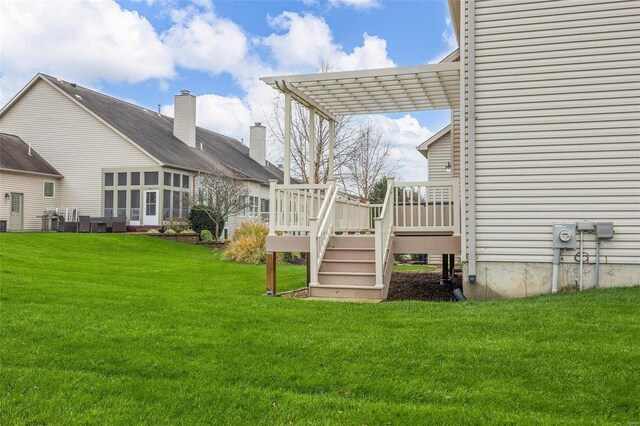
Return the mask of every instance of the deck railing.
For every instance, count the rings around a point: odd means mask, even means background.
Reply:
[[[460,216],[458,179],[445,181],[421,182],[400,182],[394,184],[394,199],[395,221],[394,225],[395,231],[411,232],[416,231],[437,231],[460,233]]]
[[[273,180],[270,187],[271,195],[269,224],[271,235],[277,232],[298,233],[305,233],[309,232],[310,226],[310,218],[316,217],[323,201],[326,193],[329,188],[329,184],[299,184],[279,185]]]
[[[310,231],[309,235],[310,243],[310,283],[318,284],[318,273],[329,241],[335,230],[335,217],[338,193],[335,182],[331,182],[327,190],[326,195],[320,208],[317,217],[310,218]]]
[[[387,269],[387,264],[390,260],[390,250],[391,238],[393,233],[394,217],[395,210],[394,207],[394,181],[392,177],[387,180],[387,190],[384,201],[379,214],[375,219],[375,258],[376,286],[380,288],[384,287],[385,270]]]

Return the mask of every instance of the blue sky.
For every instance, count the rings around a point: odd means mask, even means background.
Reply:
[[[455,48],[446,0],[398,1],[368,0],[240,1],[190,0],[110,0],[94,1],[72,0],[48,1],[3,0],[0,4],[0,35],[3,41],[0,60],[0,100],[5,103],[39,70],[154,109],[160,104],[164,113],[172,114],[173,95],[182,89],[188,89],[198,96],[198,124],[237,138],[246,138],[249,125],[254,121],[264,121],[264,115],[276,94],[257,79],[263,75],[309,72],[316,72],[323,61],[337,70],[413,65],[436,61]],[[418,113],[368,117],[379,124],[394,147],[396,159],[407,166],[399,172],[401,178],[424,178],[425,162],[413,148],[449,122],[448,111]]]

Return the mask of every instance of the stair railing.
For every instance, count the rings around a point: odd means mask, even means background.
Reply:
[[[310,284],[318,284],[319,280],[318,275],[328,243],[335,229],[335,207],[338,194],[335,182],[330,181],[325,197],[316,217],[310,219],[310,231],[309,235],[310,249]]]
[[[380,212],[379,216],[375,218],[375,259],[376,281],[376,287],[384,288],[385,282],[385,275],[390,257],[390,248],[394,223],[394,178],[387,178],[387,189],[384,202]]]

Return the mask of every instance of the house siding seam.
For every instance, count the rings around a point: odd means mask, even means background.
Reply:
[[[549,1],[540,3],[476,0],[476,166],[477,262],[552,262],[552,223],[584,221],[614,221],[615,237],[603,246],[604,262],[611,264],[639,264],[640,258],[640,3],[632,1]],[[589,235],[585,251],[594,256],[594,238]],[[566,251],[567,258],[572,258],[576,251]]]
[[[40,80],[0,117],[0,131],[18,135],[27,142],[65,177],[60,181],[58,202],[60,206],[72,205],[78,207],[80,214],[87,215],[101,215],[102,194],[101,187],[102,181],[101,170],[105,168],[159,168],[156,162],[82,108],[46,82]]]

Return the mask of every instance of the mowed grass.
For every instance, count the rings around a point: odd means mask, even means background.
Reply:
[[[411,302],[371,304],[340,303],[264,297],[264,267],[222,262],[213,250],[134,235],[4,234],[0,236],[0,392],[0,424],[380,424],[607,424],[627,424],[640,421],[640,288],[569,293],[522,300],[468,304]],[[303,286],[304,268],[279,265],[279,289],[285,290]]]

